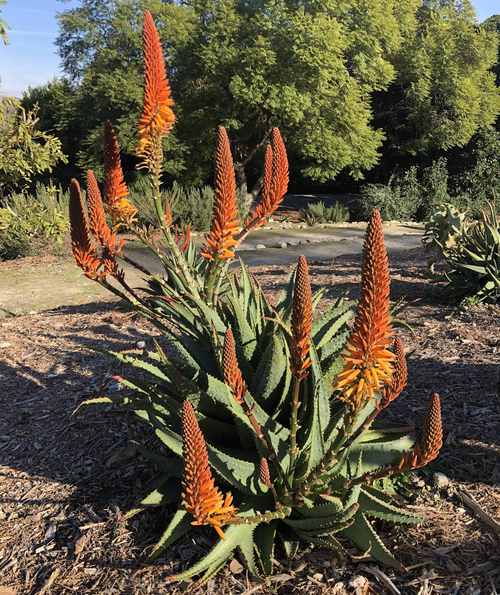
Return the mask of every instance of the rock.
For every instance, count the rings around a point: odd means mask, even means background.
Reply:
[[[11,345],[11,343],[9,342],[0,342],[0,349],[4,349],[10,347]]]
[[[285,249],[286,249],[288,245],[287,242],[281,242],[279,245],[280,248]]]
[[[145,349],[146,345],[146,342],[142,340],[136,342],[136,348],[139,349]]]
[[[266,246],[263,244],[257,244],[255,247],[256,250],[259,250],[266,249]]]
[[[446,488],[450,486],[450,481],[448,477],[444,474],[440,472],[436,472],[433,476],[433,482],[435,487],[441,490]]]
[[[229,568],[232,574],[238,574],[242,572],[243,571],[243,567],[239,562],[238,560],[234,559],[230,562]]]

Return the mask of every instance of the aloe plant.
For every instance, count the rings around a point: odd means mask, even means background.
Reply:
[[[206,557],[172,579],[183,580],[195,575],[213,576],[238,549],[252,574],[272,573],[272,556],[277,543],[289,554],[301,543],[332,549],[333,556],[344,557],[347,542],[388,566],[402,567],[376,533],[372,519],[411,524],[421,520],[396,505],[390,494],[390,476],[427,464],[437,456],[443,440],[439,396],[433,395],[420,440],[403,431],[373,428],[379,413],[399,396],[408,381],[403,342],[393,334],[389,306],[390,278],[380,213],[375,210],[368,226],[363,252],[361,295],[358,305],[342,297],[328,307],[321,307],[322,291],[312,292],[307,261],[302,256],[283,293],[272,303],[242,262],[230,272],[229,265],[241,240],[254,228],[264,223],[280,204],[288,185],[288,162],[281,134],[274,128],[266,153],[261,200],[242,223],[238,218],[234,171],[228,135],[222,127],[218,131],[215,168],[214,209],[211,228],[199,250],[185,232],[182,239],[172,225],[171,211],[162,204],[160,191],[161,139],[175,123],[159,38],[150,14],[146,12],[144,33],[146,74],[145,104],[139,125],[139,165],[149,172],[156,212],[164,238],[161,245],[135,223],[136,213],[128,204],[115,140],[112,144],[113,158],[108,157],[104,201],[92,171],[87,175],[87,210],[77,182],[72,181],[70,207],[74,256],[85,274],[126,300],[161,331],[153,349],[138,356],[113,351],[109,354],[127,370],[120,381],[125,391],[91,400],[85,404],[112,403],[132,411],[152,429],[163,447],[156,452],[140,449],[160,470],[154,489],[128,514],[128,518],[152,506],[173,506],[176,510],[151,555],[155,557],[196,526],[212,526],[218,539]],[[166,274],[153,276],[140,266],[149,287],[145,291],[130,288],[120,262],[138,266],[126,256],[124,242],[115,235],[122,219],[161,258]],[[115,228],[107,226],[106,210]]]

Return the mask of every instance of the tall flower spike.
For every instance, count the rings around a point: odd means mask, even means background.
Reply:
[[[281,134],[278,128],[273,128],[271,135],[271,144],[267,146],[265,157],[263,186],[261,199],[255,208],[248,217],[245,223],[245,230],[257,227],[261,225],[277,210],[283,199],[288,189],[289,175],[289,168],[286,150]]]
[[[169,132],[175,123],[175,115],[172,109],[174,102],[171,96],[170,86],[167,77],[163,51],[159,35],[150,11],[144,11],[143,43],[144,65],[144,98],[143,111],[138,125],[139,137],[137,152],[139,156],[147,158],[161,138]]]
[[[272,484],[268,462],[266,458],[262,457],[260,461],[259,476],[261,482],[269,488],[273,485]]]
[[[73,255],[77,264],[88,278],[95,280],[104,277],[103,273],[99,271],[101,262],[96,253],[89,230],[88,219],[84,207],[80,186],[77,180],[72,179],[70,185],[70,191],[69,212],[71,228],[71,239]]]
[[[87,201],[89,216],[89,223],[91,231],[98,241],[103,247],[108,245],[112,237],[112,233],[107,223],[100,190],[94,173],[92,170],[88,170],[87,175]]]
[[[338,376],[335,388],[341,392],[340,398],[347,403],[353,411],[357,412],[374,396],[376,392],[392,382],[392,362],[395,356],[388,349],[391,339],[391,331],[389,309],[390,282],[388,260],[384,239],[382,221],[379,210],[374,210],[368,226],[364,242],[361,287],[361,294],[352,332],[343,353],[344,361],[344,369]]]
[[[222,362],[224,377],[224,381],[230,388],[234,396],[238,403],[243,404],[246,390],[246,386],[237,361],[236,347],[233,334],[231,328],[228,328],[225,335],[224,342]]]
[[[226,260],[234,257],[233,249],[237,242],[236,237],[240,229],[239,224],[236,194],[236,185],[233,161],[228,135],[224,127],[220,126],[218,130],[215,163],[215,178],[214,203],[211,228],[206,238],[206,243],[201,255],[209,260],[217,259]]]
[[[404,454],[398,466],[399,471],[419,468],[426,465],[437,457],[443,444],[443,436],[440,398],[438,394],[434,393],[431,398],[426,417],[425,417],[421,436],[419,440],[412,450]]]
[[[188,400],[183,403],[182,419],[184,473],[182,483],[182,502],[187,511],[193,515],[192,525],[211,525],[223,540],[224,534],[221,527],[229,522],[236,514],[237,510],[232,504],[232,493],[227,493],[225,498],[215,484],[209,467],[207,447],[192,405]]]
[[[385,408],[400,395],[406,386],[408,381],[408,372],[403,341],[400,337],[396,337],[394,341],[393,349],[395,356],[392,381],[389,385],[385,387],[381,398],[377,405],[378,412],[379,411]]]
[[[312,323],[313,316],[312,307],[312,294],[308,269],[307,261],[304,256],[300,256],[296,270],[295,285],[293,299],[291,324],[292,328],[292,334],[291,349],[293,372],[294,376],[300,380],[306,377],[308,373],[308,369],[311,365],[310,355]]]
[[[137,210],[126,197],[129,193],[125,182],[121,163],[120,152],[120,147],[114,130],[110,122],[106,121],[104,128],[104,154],[105,180],[104,201],[114,226],[116,227],[122,224],[130,225],[134,220],[137,214]]]

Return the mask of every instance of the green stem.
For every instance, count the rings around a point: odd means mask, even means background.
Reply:
[[[230,524],[250,524],[269,523],[274,520],[287,518],[291,513],[292,509],[289,507],[283,507],[278,510],[255,515],[246,517],[235,517],[231,519]]]

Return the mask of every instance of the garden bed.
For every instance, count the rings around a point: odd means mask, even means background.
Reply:
[[[112,377],[121,371],[102,356],[88,349],[95,346],[134,350],[154,334],[145,322],[105,301],[0,320],[0,552],[0,594],[7,587],[16,593],[181,593],[187,587],[168,583],[167,577],[200,557],[213,540],[213,532],[198,529],[194,537],[179,542],[152,565],[145,560],[165,524],[167,510],[152,511],[126,523],[122,516],[144,492],[153,470],[138,454],[130,440],[150,439],[139,423],[122,412],[96,408],[72,415],[81,400],[118,388]],[[408,346],[409,387],[384,416],[406,426],[421,417],[432,390],[441,393],[446,444],[437,463],[411,481],[411,507],[427,519],[422,526],[381,532],[408,570],[404,575],[381,568],[401,593],[493,593],[500,582],[500,549],[487,518],[500,520],[500,421],[499,368],[500,306],[477,306],[461,312],[439,302],[440,288],[430,286],[417,251],[408,253],[393,262],[392,298],[404,297],[409,304],[400,316],[414,329],[399,328]],[[392,587],[369,560],[352,561],[340,569],[328,552],[314,550],[289,561],[277,558],[275,575],[267,585],[253,579],[235,561],[199,593],[383,593]],[[314,287],[327,286],[327,300],[346,290],[354,296],[359,278],[359,259],[342,256],[332,263],[310,263]],[[259,267],[254,270],[266,290],[274,293],[285,283],[290,267]],[[443,473],[441,491],[434,486],[434,471]],[[469,507],[471,497],[480,508]]]

